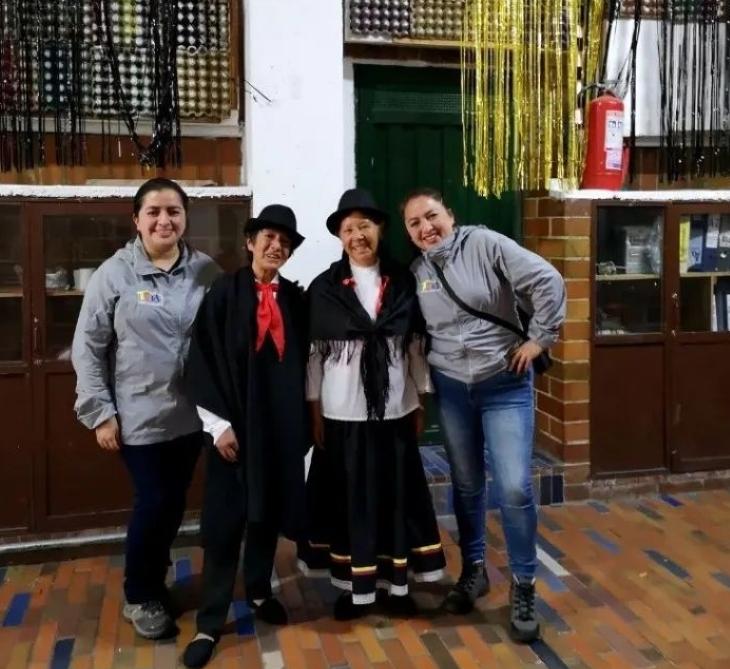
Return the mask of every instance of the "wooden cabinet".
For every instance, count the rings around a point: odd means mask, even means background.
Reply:
[[[592,320],[593,328],[591,363],[591,448],[592,472],[596,476],[662,472],[687,472],[730,467],[730,430],[727,418],[730,407],[730,245],[730,205],[671,202],[657,204],[596,204],[594,220]]]
[[[72,408],[75,398],[75,377],[70,361],[70,347],[86,281],[91,271],[135,235],[131,215],[131,199],[98,199],[83,200],[0,200],[0,415],[4,433],[0,445],[0,488],[3,492],[3,502],[0,506],[0,534],[19,534],[99,527],[124,523],[131,500],[131,489],[119,456],[98,449],[93,434],[77,422]],[[215,258],[227,271],[237,268],[243,260],[243,226],[249,214],[248,198],[205,199],[191,199],[186,237],[190,243]],[[200,472],[191,495],[191,507],[200,501]]]

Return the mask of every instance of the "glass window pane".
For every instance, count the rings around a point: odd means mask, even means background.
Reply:
[[[85,287],[91,274],[103,261],[112,255],[133,236],[130,214],[86,215],[61,215],[45,216],[43,220],[46,303],[45,358],[69,360],[72,339]]]
[[[191,245],[210,256],[227,272],[233,272],[248,261],[243,249],[244,243],[243,229],[248,213],[248,203],[220,203],[204,202],[192,202],[189,209],[188,226],[186,237]]]
[[[596,333],[600,335],[657,333],[663,330],[662,300],[662,266],[663,210],[658,208],[638,207],[605,207],[598,210],[596,285]]]
[[[680,285],[679,298],[681,331],[710,332],[730,330],[728,315],[730,291],[730,215],[725,214],[682,215],[679,220],[679,263]]]
[[[19,206],[0,206],[0,361],[17,361],[22,359],[22,319],[24,262],[20,210]]]

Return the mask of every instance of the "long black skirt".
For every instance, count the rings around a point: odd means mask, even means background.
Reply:
[[[408,573],[417,581],[437,581],[443,576],[445,560],[433,507],[419,453],[412,414],[403,418],[378,422],[348,422],[325,419],[325,449],[314,449],[307,484],[307,497],[309,517],[307,539],[299,543],[299,567],[309,575],[329,575],[334,586],[352,591],[354,603],[362,605],[374,602],[377,587],[385,588],[392,596],[408,594]]]

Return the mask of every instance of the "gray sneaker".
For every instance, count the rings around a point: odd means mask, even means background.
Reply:
[[[513,640],[522,643],[529,643],[540,637],[540,626],[537,620],[535,608],[536,608],[535,579],[519,578],[514,576],[511,583],[510,596],[510,633]]]
[[[170,635],[176,628],[173,620],[161,602],[154,600],[140,604],[125,603],[123,609],[123,617],[132,624],[137,634],[145,639],[156,640]]]

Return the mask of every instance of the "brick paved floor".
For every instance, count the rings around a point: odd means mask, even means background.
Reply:
[[[226,669],[321,669],[325,668],[470,669],[477,667],[527,667],[613,669],[680,667],[687,669],[730,669],[730,490],[601,504],[554,506],[541,508],[539,607],[544,639],[528,647],[512,644],[506,635],[507,591],[504,544],[495,515],[489,518],[489,570],[494,589],[469,617],[446,617],[434,611],[444,586],[419,588],[415,594],[425,613],[410,621],[391,620],[376,613],[356,624],[336,623],[328,616],[335,594],[328,584],[297,575],[292,545],[282,541],[276,567],[281,596],[293,619],[289,627],[277,629],[254,623],[240,599],[233,606],[235,617],[210,667]],[[121,619],[121,557],[109,556],[43,564],[0,568],[0,669],[163,669],[176,667],[182,648],[193,632],[194,603],[202,553],[198,548],[177,549],[170,578],[178,598],[189,607],[179,621],[181,633],[177,640],[153,643],[136,639],[130,626]],[[451,579],[459,570],[452,517],[441,518]]]

